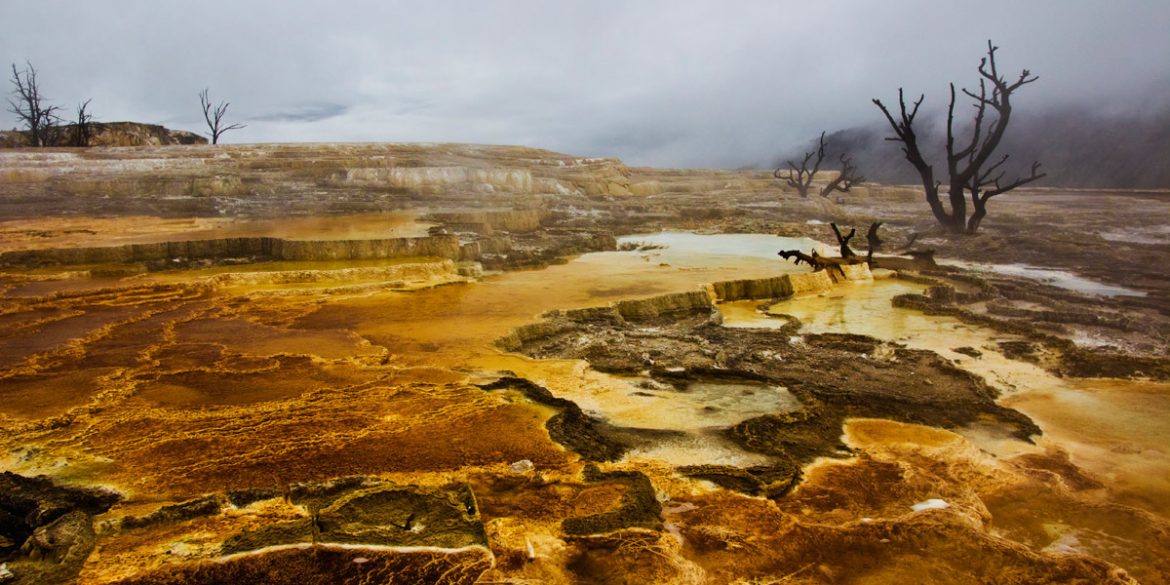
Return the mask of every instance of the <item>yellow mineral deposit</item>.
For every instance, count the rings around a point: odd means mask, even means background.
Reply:
[[[74,495],[94,521],[88,540],[64,551],[46,543],[66,522],[39,527],[40,557],[13,552],[6,570],[51,582],[112,583],[242,582],[288,571],[332,574],[339,582],[646,583],[1170,583],[1170,384],[1134,379],[1059,377],[1043,366],[1006,355],[1028,336],[890,304],[897,295],[919,295],[929,285],[858,268],[839,278],[778,260],[778,249],[835,250],[803,237],[635,231],[593,252],[567,247],[566,261],[509,265],[531,241],[515,237],[509,252],[487,253],[496,238],[542,230],[549,213],[466,209],[472,199],[507,193],[512,203],[558,193],[585,202],[735,188],[751,193],[771,184],[759,173],[631,170],[612,159],[580,159],[522,148],[318,145],[315,156],[293,147],[201,149],[145,149],[137,155],[6,155],[4,180],[28,189],[79,175],[67,190],[80,197],[98,189],[123,198],[146,185],[172,197],[239,193],[242,183],[209,180],[205,165],[273,188],[277,171],[330,188],[407,190],[447,201],[441,209],[289,217],[34,216],[0,222],[0,248],[8,265],[0,276],[0,463],[13,490],[51,489],[26,478],[43,475],[55,485],[116,491],[115,499]],[[888,373],[910,396],[946,384],[984,394],[983,413],[946,429],[922,424],[950,406],[912,403],[901,418],[855,414],[881,412],[780,374],[793,359],[802,375],[815,376],[819,356]],[[755,431],[822,417],[841,416],[826,437]],[[752,367],[730,371],[720,335],[756,344]],[[225,259],[206,244],[183,244],[184,258],[159,256],[174,242],[233,239]],[[1043,433],[1024,441],[1019,423],[1008,408],[1030,417]],[[0,550],[16,551],[31,530],[0,534]],[[102,262],[19,264],[21,258],[63,259],[68,253]],[[788,200],[789,208],[817,212],[832,202]],[[441,232],[475,229],[477,248]],[[894,189],[873,187],[873,197],[899,198]],[[808,452],[775,450],[808,439]],[[921,370],[951,381],[912,378]],[[620,353],[637,342],[645,355]],[[392,166],[382,156],[418,162]],[[571,223],[557,237],[578,237]],[[849,381],[850,366],[830,374]]]

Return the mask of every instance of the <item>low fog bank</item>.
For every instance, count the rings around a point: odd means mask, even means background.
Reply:
[[[1124,188],[1133,189],[1170,188],[1170,108],[1169,100],[1159,106],[1145,109],[1105,113],[1086,106],[1067,106],[1033,114],[1017,108],[997,154],[1011,154],[1005,179],[1026,174],[1032,161],[1039,160],[1048,176],[1035,185],[1083,188]],[[917,183],[921,179],[903,156],[900,143],[885,140],[894,134],[875,109],[875,123],[839,130],[826,135],[826,169],[839,168],[838,158],[843,151],[851,154],[860,171],[868,180],[890,184]],[[945,112],[923,110],[915,121],[922,152],[935,167],[937,177],[945,180],[944,142],[945,138]],[[807,145],[777,157],[773,166],[786,166],[785,160],[800,161],[803,152],[814,148],[816,140],[814,136]],[[958,135],[959,142],[969,134],[965,132]]]

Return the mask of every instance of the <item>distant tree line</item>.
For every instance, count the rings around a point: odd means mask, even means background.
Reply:
[[[16,115],[28,140],[28,145],[34,147],[64,146],[85,147],[89,146],[94,135],[95,119],[89,108],[92,99],[86,99],[77,105],[74,115],[68,118],[62,116],[63,111],[60,106],[51,104],[41,89],[36,68],[27,60],[24,68],[20,70],[14,62],[11,66],[11,96],[7,100],[9,111]],[[217,144],[222,133],[246,127],[243,123],[229,123],[225,117],[230,102],[222,101],[217,105],[212,105],[209,95],[209,90],[205,88],[198,96],[212,144]]]

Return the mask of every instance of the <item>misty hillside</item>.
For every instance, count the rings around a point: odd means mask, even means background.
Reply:
[[[1083,108],[1067,108],[1038,114],[1016,111],[997,154],[1011,154],[1007,180],[1017,173],[1026,174],[1032,160],[1039,160],[1048,177],[1035,184],[1041,186],[1139,188],[1170,188],[1170,104],[1155,110],[1116,115],[1095,113]],[[919,177],[903,156],[898,143],[884,140],[893,133],[875,110],[875,122],[871,125],[836,131],[826,137],[828,162],[834,163],[843,149],[851,153],[862,174],[870,180],[882,183],[917,183]],[[935,167],[937,176],[945,181],[945,164],[942,156],[945,133],[945,115],[923,111],[917,119],[924,127],[916,128],[923,153]],[[799,160],[800,153],[813,147],[811,140],[808,147],[778,158],[778,166],[791,159]]]

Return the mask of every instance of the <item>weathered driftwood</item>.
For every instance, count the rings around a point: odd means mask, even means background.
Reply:
[[[870,226],[867,237],[869,247],[866,257],[860,257],[849,247],[849,242],[856,234],[856,229],[852,227],[847,235],[843,235],[839,227],[834,223],[829,224],[838,242],[841,254],[839,258],[821,256],[814,251],[811,255],[797,250],[782,250],[777,254],[786,260],[792,260],[798,265],[802,263],[809,265],[815,272],[831,267],[835,267],[844,274],[841,265],[851,265],[869,262],[881,243],[876,233],[882,222],[875,222]]]
[[[855,256],[850,258],[841,258],[821,256],[814,251],[812,254],[806,254],[798,250],[785,250],[777,253],[786,260],[794,260],[797,265],[804,263],[812,267],[814,272],[820,271],[829,268],[836,268],[844,275],[844,271],[840,267],[844,265],[860,264],[865,262],[864,258]]]

